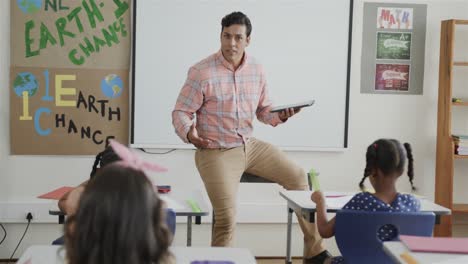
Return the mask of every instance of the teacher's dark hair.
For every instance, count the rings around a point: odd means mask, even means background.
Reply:
[[[223,18],[221,22],[222,28],[221,32],[223,31],[225,27],[228,27],[232,25],[245,25],[246,27],[246,34],[248,38],[251,35],[252,27],[250,20],[244,13],[240,12],[236,11],[238,12],[233,12],[229,14],[224,17]]]

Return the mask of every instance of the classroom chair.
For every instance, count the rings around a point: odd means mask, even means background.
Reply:
[[[253,174],[246,172],[244,172],[241,177],[240,182],[243,183],[276,183],[274,182],[269,180]],[[212,211],[212,233],[213,233],[215,221],[215,218],[214,211]]]
[[[403,213],[397,212],[374,212],[350,210],[341,210],[336,213],[335,234],[336,243],[346,263],[358,263],[362,264],[375,263],[384,264],[389,263],[393,263],[392,259],[384,252],[382,242],[378,236],[379,229],[385,225],[391,225],[393,230],[397,234],[393,240],[398,240],[398,235],[431,236],[435,222],[435,215],[431,212]]]
[[[166,222],[169,229],[172,235],[175,235],[176,227],[176,214],[174,210],[169,208],[167,208],[166,211]]]
[[[168,228],[173,236],[174,234],[175,236],[176,224],[176,214],[174,210],[169,208],[167,208],[166,211],[166,221]],[[61,236],[53,241],[52,244],[53,245],[64,245],[65,241],[64,240],[64,236]]]

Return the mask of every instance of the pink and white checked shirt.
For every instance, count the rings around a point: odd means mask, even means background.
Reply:
[[[213,141],[209,148],[230,148],[243,145],[252,134],[254,115],[262,122],[274,126],[282,123],[277,113],[270,113],[271,103],[269,99],[263,67],[245,53],[243,61],[237,70],[223,57],[222,53],[219,51],[189,68],[187,79],[181,90],[172,114],[173,125],[177,134],[184,142],[188,143],[187,134],[193,121],[195,112],[197,117],[196,126],[199,136]]]

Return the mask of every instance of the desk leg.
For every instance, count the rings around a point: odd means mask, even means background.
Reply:
[[[436,214],[435,217],[435,225],[439,225],[441,222],[441,216]]]
[[[187,247],[190,247],[192,242],[192,216],[188,216],[187,219]]]
[[[65,215],[61,214],[58,216],[59,225],[60,224],[64,224],[65,220]]]
[[[291,240],[292,222],[293,211],[292,209],[288,207],[288,216],[287,229],[287,233],[286,258],[286,264],[292,264],[291,251]]]

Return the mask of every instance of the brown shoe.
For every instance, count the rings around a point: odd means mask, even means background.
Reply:
[[[303,261],[304,264],[322,264],[324,263],[326,259],[330,258],[333,256],[326,250],[324,250],[324,251],[317,255],[313,257],[308,258],[304,258]]]

